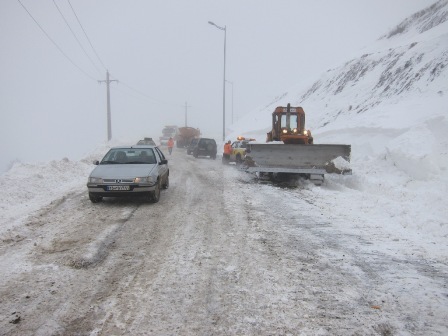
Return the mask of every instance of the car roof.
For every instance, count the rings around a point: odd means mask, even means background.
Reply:
[[[155,148],[159,146],[155,145],[131,145],[129,146],[119,146],[111,147],[111,149],[131,149],[136,148],[134,149],[149,148]]]

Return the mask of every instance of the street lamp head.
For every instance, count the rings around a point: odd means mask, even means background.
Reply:
[[[225,32],[226,28],[227,27],[221,27],[217,25],[211,21],[208,21],[209,24],[212,25],[221,30],[224,30]]]

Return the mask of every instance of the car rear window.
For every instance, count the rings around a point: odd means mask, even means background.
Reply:
[[[101,164],[155,164],[157,161],[154,152],[152,148],[141,148],[137,149],[131,148],[119,148],[115,149],[111,149],[105,156],[101,162]]]

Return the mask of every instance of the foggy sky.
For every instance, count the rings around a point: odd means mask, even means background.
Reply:
[[[191,0],[132,0],[27,0],[20,0],[53,41],[46,36],[17,0],[0,0],[0,144],[1,148],[0,173],[15,159],[25,162],[46,161],[66,157],[72,160],[79,159],[106,140],[106,86],[97,82],[105,79],[107,68],[118,83],[111,83],[112,129],[113,138],[134,143],[145,135],[158,139],[164,124],[185,125],[185,103],[188,103],[188,126],[200,128],[203,135],[222,140],[223,65],[224,32],[206,22],[211,21],[227,28],[226,79],[233,83],[233,110],[232,108],[232,84],[226,84],[226,124],[237,121],[239,116],[265,105],[295,85],[311,83],[323,72],[346,61],[412,14],[435,2],[435,0],[312,0]],[[86,51],[87,56],[70,31],[54,3],[55,2]],[[71,4],[97,54],[92,49],[75,17]]]

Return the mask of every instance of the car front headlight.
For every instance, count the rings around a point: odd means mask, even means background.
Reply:
[[[152,184],[153,182],[153,181],[152,177],[148,176],[146,177],[137,177],[134,179],[134,183],[135,183]]]
[[[282,133],[285,134],[289,133],[288,132],[288,131],[285,127],[283,130],[282,128]]]
[[[297,128],[294,128],[293,131],[294,134],[298,133],[298,132]]]
[[[96,183],[100,184],[103,183],[103,179],[102,178],[94,177],[89,177],[88,182],[91,183]]]

